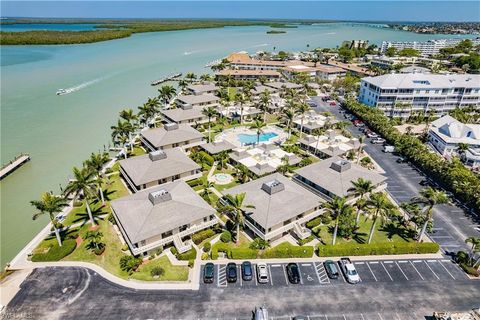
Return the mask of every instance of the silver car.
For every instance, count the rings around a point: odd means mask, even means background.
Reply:
[[[268,272],[267,265],[266,263],[258,263],[257,266],[257,274],[258,282],[261,283],[268,283],[269,281],[269,276]]]

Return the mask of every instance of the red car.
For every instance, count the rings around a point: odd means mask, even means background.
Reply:
[[[336,102],[335,101],[331,101],[333,102],[330,102],[330,106],[336,106]]]

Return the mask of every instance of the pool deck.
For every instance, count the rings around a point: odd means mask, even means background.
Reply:
[[[243,126],[241,127],[237,127],[225,130],[225,131],[216,137],[216,141],[227,141],[231,143],[237,147],[241,147],[245,146],[238,138],[238,134],[243,134],[256,136],[256,131],[247,127]],[[273,133],[278,136],[268,139],[268,142],[279,143],[284,142],[287,138],[287,134],[281,129],[272,125],[264,127],[263,132],[266,133]],[[267,142],[266,140],[262,142]]]

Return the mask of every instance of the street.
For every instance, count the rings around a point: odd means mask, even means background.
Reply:
[[[410,263],[397,262],[405,273],[405,277],[395,263],[382,263],[393,279],[389,278],[380,263],[367,262],[373,272],[369,271],[367,265],[355,264],[363,280],[354,286],[339,279],[336,283],[313,285],[288,285],[281,273],[273,275],[274,286],[267,284],[250,289],[240,288],[235,284],[220,288],[214,283],[207,288],[203,285],[200,291],[148,291],[127,289],[111,283],[89,269],[65,267],[36,268],[23,284],[21,290],[7,307],[1,319],[251,319],[255,306],[267,305],[271,319],[290,319],[295,315],[305,315],[312,319],[361,319],[394,320],[423,319],[434,311],[451,310],[469,310],[474,307],[478,307],[480,292],[480,282],[463,278],[454,279],[439,265],[432,267],[436,262],[426,262],[441,279],[437,279],[424,262],[412,262],[423,277],[424,281],[411,267],[402,267]],[[311,267],[302,271],[303,282],[308,281],[308,274],[316,281],[319,281]],[[448,269],[456,278],[455,266],[446,265]],[[407,280],[409,276],[418,278]]]
[[[434,224],[432,232],[428,235],[439,244],[443,252],[447,254],[456,252],[460,250],[468,251],[469,247],[464,242],[466,238],[473,236],[480,237],[480,217],[469,214],[456,203],[445,205],[439,205],[434,208]],[[386,153],[382,151],[383,147],[381,144],[372,144],[369,138],[366,138],[364,150],[385,170],[385,175],[387,178],[387,190],[398,203],[406,202],[418,195],[420,190],[423,188],[419,183],[426,178],[422,173],[407,163],[397,163],[398,156],[391,153]],[[340,111],[341,107],[337,106],[333,107],[322,101],[320,98],[312,97],[318,106],[314,108],[319,112],[329,111],[340,120],[347,121]],[[353,135],[357,137],[364,134],[359,129],[352,125],[346,127]]]

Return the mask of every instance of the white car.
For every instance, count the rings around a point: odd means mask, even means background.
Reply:
[[[348,283],[354,284],[360,282],[360,278],[357,271],[356,270],[354,265],[350,260],[349,258],[341,258],[339,262],[339,264],[344,275]]]
[[[268,273],[267,264],[265,263],[258,263],[257,266],[257,274],[258,282],[261,283],[268,283],[269,281],[269,277]]]

